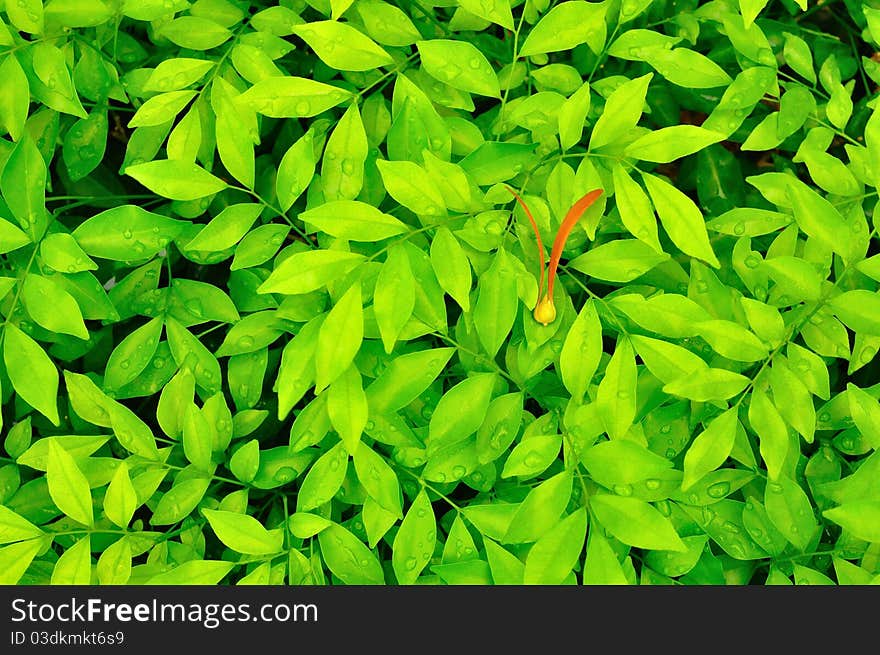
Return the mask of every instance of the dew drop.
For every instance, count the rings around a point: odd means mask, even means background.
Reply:
[[[613,485],[613,491],[618,495],[626,497],[631,496],[633,492],[632,486],[628,484],[622,485]]]
[[[730,490],[730,484],[726,482],[720,482],[712,485],[707,489],[707,493],[710,497],[715,498],[722,498],[728,494]]]
[[[455,465],[452,470],[452,474],[456,479],[460,479],[462,477],[466,475],[467,471],[465,467],[461,465]]]
[[[653,491],[659,489],[661,485],[660,480],[654,479],[653,478],[645,480],[645,484],[646,488]]]

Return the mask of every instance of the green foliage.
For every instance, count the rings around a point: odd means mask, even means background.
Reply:
[[[880,262],[877,240],[880,169],[880,4],[733,0],[402,3],[382,0],[131,2],[22,0],[0,4],[0,426],[0,584],[866,584],[880,579]],[[603,191],[554,252],[553,318],[545,326],[532,317],[545,283],[539,244],[552,244],[570,208],[596,188]]]

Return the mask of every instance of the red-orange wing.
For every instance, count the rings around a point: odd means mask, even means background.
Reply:
[[[561,224],[553,243],[550,260],[548,282],[548,295],[552,297],[556,271],[558,266],[565,243],[574,226],[582,216],[585,211],[603,194],[603,189],[596,189],[588,193],[580,199],[570,208]]]

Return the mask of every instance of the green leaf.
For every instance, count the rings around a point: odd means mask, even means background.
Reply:
[[[876,501],[865,500],[851,502],[823,511],[823,516],[835,522],[858,539],[870,542],[880,541],[880,502]]]
[[[467,438],[479,428],[485,417],[497,378],[494,373],[477,373],[463,380],[451,388],[439,399],[430,419],[428,437],[429,450],[435,452],[444,446]]]
[[[805,551],[818,528],[811,504],[806,494],[797,482],[788,477],[782,476],[775,482],[768,482],[765,491],[764,503],[769,517],[777,529],[800,551]]]
[[[350,365],[362,344],[364,327],[362,297],[360,283],[356,283],[343,295],[330,311],[320,328],[315,354],[316,376],[315,388],[319,391],[324,389],[343,373]]]
[[[280,160],[275,183],[277,200],[282,211],[288,211],[297,199],[306,189],[314,177],[316,161],[313,135],[312,131],[308,131],[291,146]]]
[[[647,173],[642,173],[643,180],[662,224],[673,243],[684,253],[702,260],[718,269],[720,264],[712,249],[703,216],[696,204],[684,193],[661,178]]]
[[[880,405],[876,399],[867,392],[851,383],[847,383],[846,394],[849,401],[849,412],[853,421],[860,432],[872,445],[876,450],[880,445]]]
[[[749,422],[759,438],[759,448],[761,456],[765,463],[769,479],[774,480],[778,479],[789,452],[789,445],[788,430],[776,406],[770,400],[764,391],[756,388],[752,393],[749,408]]]
[[[833,312],[844,324],[855,332],[859,332],[871,334],[880,334],[880,309],[880,292],[876,292],[859,289],[845,292],[827,301]]]
[[[476,545],[470,532],[460,515],[456,515],[450,528],[447,537],[442,556],[442,560],[443,564],[476,559],[478,558]]]
[[[52,572],[50,584],[55,585],[89,585],[91,580],[91,540],[89,534],[81,538],[73,545],[66,549],[56,562]]]
[[[270,293],[303,294],[320,289],[329,283],[341,277],[359,265],[365,258],[362,254],[332,250],[309,250],[293,254],[283,260],[257,289],[257,293]]]
[[[436,542],[436,523],[434,513],[426,491],[422,489],[413,501],[394,538],[392,548],[392,564],[397,580],[400,584],[414,584],[425,566],[430,562]]]
[[[486,0],[484,3],[479,0],[459,0],[458,5],[467,11],[486,20],[499,25],[508,30],[514,31],[514,21],[509,3],[504,0]]]
[[[330,524],[318,534],[318,540],[326,566],[346,585],[366,584],[379,585],[384,583],[384,575],[379,562],[376,557],[361,541],[345,528],[337,524]]]
[[[639,277],[669,258],[665,253],[659,253],[650,246],[636,239],[622,239],[609,242],[595,247],[570,261],[568,266],[593,277],[603,280],[617,282],[628,282]]]
[[[55,233],[45,236],[40,245],[40,255],[46,265],[59,272],[72,273],[97,269],[98,265],[85,253],[71,234],[63,233]]]
[[[108,389],[117,389],[136,378],[149,363],[156,351],[162,333],[163,323],[161,318],[157,317],[133,331],[120,342],[109,356],[106,366],[104,384]]]
[[[181,233],[185,223],[149,212],[136,205],[122,205],[98,214],[88,219],[73,231],[72,236],[83,250],[91,256],[120,261],[126,261],[150,258],[156,254]]]
[[[348,200],[335,200],[313,208],[300,214],[300,218],[308,224],[314,225],[317,229],[332,236],[353,241],[374,242],[405,233],[409,228],[396,218],[360,201]]]
[[[639,184],[635,182],[621,165],[615,163],[612,169],[614,190],[617,206],[622,223],[631,234],[654,249],[658,253],[662,251],[658,238],[657,224],[649,197]]]
[[[665,383],[670,383],[696,371],[706,369],[707,365],[701,358],[685,348],[669,342],[640,335],[632,335],[631,340],[636,351],[650,372],[657,378]]]
[[[623,495],[631,493],[633,484],[644,480],[662,476],[673,466],[669,460],[654,453],[638,443],[624,439],[623,440],[603,441],[586,449],[581,456],[581,460],[592,478],[598,483]]]
[[[210,427],[207,420],[199,409],[194,403],[190,402],[186,407],[184,411],[182,426],[182,444],[186,459],[198,469],[209,472],[211,465],[211,439]]]
[[[361,0],[355,4],[355,9],[363,22],[368,34],[379,44],[398,47],[410,45],[422,37],[408,15],[392,4],[378,0]]]
[[[446,210],[445,200],[432,182],[427,172],[420,166],[412,162],[404,161],[391,161],[377,160],[376,164],[384,186],[388,192],[398,203],[416,213],[431,216],[437,216],[445,214]]]
[[[760,361],[768,356],[767,348],[752,332],[735,322],[719,319],[702,321],[694,325],[696,332],[718,353],[732,360],[749,362]]]
[[[219,252],[232,247],[240,241],[248,232],[259,216],[263,208],[261,205],[252,203],[242,203],[228,206],[208,222],[193,239],[187,242],[185,249],[198,251]]]
[[[21,138],[28,114],[30,96],[28,80],[19,62],[13,54],[8,54],[0,64],[0,124],[16,143]],[[37,4],[42,9],[42,3]]]
[[[203,498],[210,484],[210,478],[201,478],[197,477],[174,482],[174,486],[162,495],[154,510],[150,522],[154,526],[174,524],[181,520],[192,512]]]
[[[607,99],[603,110],[592,130],[589,144],[590,150],[612,144],[626,134],[636,126],[643,112],[647,90],[653,75],[647,74],[633,80],[627,81],[615,90]]]
[[[523,580],[524,584],[543,584],[558,585],[564,581],[580,558],[586,536],[587,516],[585,509],[580,508],[562,520],[540,538],[530,550],[526,560]]]
[[[670,50],[660,49],[650,49],[644,60],[649,64],[661,75],[673,84],[687,88],[694,88],[698,89],[725,86],[731,82],[730,76],[716,63],[707,57],[693,50],[679,47]]]
[[[198,93],[192,90],[182,90],[180,91],[172,91],[155,95],[143,103],[126,125],[130,128],[158,126],[174,119],[189,103]]]
[[[605,20],[606,6],[601,3],[586,3],[574,1],[569,1],[558,4],[545,14],[531,30],[520,48],[519,55],[524,57],[545,53],[569,50],[585,42],[593,52],[598,55],[604,45],[606,37],[606,24]]]
[[[604,376],[599,385],[596,396],[597,407],[606,431],[611,439],[623,438],[635,419],[636,411],[637,370],[632,345],[627,338],[619,338],[614,353],[607,365]]]
[[[362,379],[356,367],[352,365],[345,370],[329,387],[327,401],[327,410],[330,422],[339,435],[345,445],[348,452],[355,453],[368,418],[368,402],[362,386]]]
[[[230,458],[229,465],[230,471],[240,480],[244,482],[252,482],[259,470],[260,460],[260,455],[259,442],[254,439],[244,444],[234,452]]]
[[[32,34],[38,34],[42,33],[44,24],[44,12],[43,3],[37,0],[25,0],[21,3],[16,3],[6,8],[9,19],[13,26],[22,31]],[[13,583],[5,582],[3,584],[15,584]]]
[[[45,161],[30,135],[26,135],[18,141],[8,158],[0,176],[0,192],[9,210],[20,226],[35,242],[43,236],[48,225],[48,215],[45,208],[45,190],[47,179],[47,169]]]
[[[495,585],[522,585],[525,565],[520,559],[487,537],[484,537],[484,542],[487,560],[492,574],[492,580]],[[450,532],[449,539],[453,538]]]
[[[531,490],[522,502],[513,517],[501,543],[524,543],[537,541],[558,522],[571,497],[572,485],[572,474],[568,471],[563,471],[538,485]]]
[[[152,161],[127,167],[124,172],[158,195],[174,200],[186,201],[199,199],[219,192],[228,187],[227,183],[213,175],[198,165],[179,160],[166,159]]]
[[[374,293],[374,311],[376,320],[386,353],[390,353],[404,328],[411,318],[415,305],[415,279],[406,254],[399,245],[389,249],[386,259],[379,272]]]
[[[507,478],[517,476],[524,479],[538,475],[547,469],[558,456],[562,442],[562,437],[557,434],[549,434],[545,435],[535,435],[521,441],[517,444],[508,457],[501,472],[501,478]]]
[[[626,585],[628,581],[616,554],[605,537],[600,530],[591,529],[589,535],[586,551],[586,557],[584,565],[583,585]]]
[[[681,552],[688,550],[670,521],[651,505],[634,497],[627,497],[605,494],[597,494],[590,499],[590,509],[600,524],[617,539],[628,545],[651,550],[667,550]]]
[[[38,275],[32,274],[25,278],[22,290],[22,299],[31,317],[34,321],[47,330],[65,334],[69,334],[85,340],[89,339],[89,334],[82,317],[79,306],[73,297],[50,278]]]
[[[393,63],[391,56],[383,49],[350,24],[335,21],[325,20],[290,27],[292,32],[304,40],[323,62],[333,69],[348,71],[365,71]]]
[[[216,22],[205,17],[197,16],[180,16],[165,24],[161,30],[161,34],[173,43],[187,49],[198,50],[208,50],[216,47],[224,43],[232,36],[232,32]]]
[[[344,444],[340,442],[317,459],[310,469],[303,481],[297,496],[297,511],[301,512],[312,510],[330,501],[342,485],[347,471],[348,453]]]
[[[94,519],[91,493],[88,481],[71,455],[53,440],[49,444],[46,478],[50,496],[57,507],[65,514],[76,521],[90,527],[94,525]]]
[[[4,220],[0,220],[0,251],[3,254],[17,249],[30,243],[28,235],[8,221]]]
[[[795,219],[799,227],[804,233],[820,242],[828,249],[838,253],[846,260],[850,260],[856,257],[852,247],[853,241],[850,236],[849,228],[838,210],[829,202],[807,186],[797,181],[792,181],[788,187],[788,196],[793,207]]]
[[[693,154],[707,147],[724,139],[724,135],[701,127],[690,125],[678,125],[653,131],[641,137],[629,145],[625,151],[626,155],[645,161],[665,163]]]
[[[488,60],[474,45],[469,42],[443,39],[434,39],[429,41],[417,41],[417,46],[423,68],[434,78],[454,88],[468,92],[498,98],[502,97],[500,87],[496,74]]]
[[[213,68],[213,63],[208,60],[180,57],[161,61],[151,73],[144,85],[144,90],[166,92],[184,88],[202,79],[206,73]]]
[[[701,402],[712,400],[726,400],[743,390],[750,381],[746,376],[725,369],[709,368],[698,370],[666,384],[663,388],[663,392]]]
[[[158,452],[155,439],[148,425],[143,421],[130,409],[124,405],[108,399],[105,408],[109,416],[111,426],[117,439],[122,447],[131,452],[142,456],[148,459],[158,459]]]
[[[39,539],[31,539],[0,548],[0,584],[7,585],[14,585],[18,583],[38,553],[44,549],[44,541]]]
[[[121,462],[117,467],[104,496],[103,506],[105,515],[115,524],[124,529],[128,526],[136,509],[139,505],[135,489],[131,481],[128,467],[125,462]]]
[[[98,582],[102,585],[124,585],[130,580],[132,565],[132,554],[131,541],[127,536],[123,536],[105,549],[98,559],[96,567]]]
[[[361,116],[356,103],[348,107],[327,141],[321,169],[321,179],[324,198],[328,201],[339,200],[353,200],[361,192],[364,181],[364,166],[368,153],[368,142]]]
[[[558,111],[558,124],[560,140],[563,150],[567,150],[580,142],[585,122],[591,106],[590,86],[588,82],[585,83],[567,98]]]
[[[57,403],[59,376],[55,365],[39,344],[13,324],[7,323],[3,329],[4,347],[3,355],[6,372],[16,393],[27,403],[46,417],[56,426],[60,425]]]
[[[684,460],[684,474],[681,486],[682,491],[686,491],[707,474],[721,466],[733,450],[738,427],[737,408],[733,407],[727,410],[722,414],[713,419],[707,426],[693,441],[686,452]]]
[[[451,296],[465,312],[470,311],[470,293],[472,285],[472,279],[471,266],[461,245],[452,232],[447,227],[440,227],[435,234],[430,247],[431,264],[438,281],[443,290]]]
[[[26,519],[4,505],[0,505],[0,544],[5,544],[32,539],[42,536],[44,533],[41,529]]]
[[[589,299],[584,304],[566,335],[560,354],[559,369],[564,384],[574,400],[579,401],[583,398],[589,384],[599,365],[602,353],[602,326],[593,301]]]
[[[371,383],[366,392],[371,414],[382,414],[399,410],[407,406],[423,393],[438,376],[455,352],[453,348],[438,348],[414,352],[398,356],[389,362],[383,372]]]
[[[155,575],[146,580],[145,585],[216,585],[225,578],[235,565],[235,562],[203,560],[191,560],[181,564],[170,570]]]
[[[369,495],[384,509],[399,518],[403,516],[399,483],[396,474],[380,455],[367,445],[361,442],[357,446],[353,454],[353,462],[357,476]]]
[[[266,116],[278,118],[312,117],[338,105],[351,96],[351,93],[335,86],[305,78],[292,76],[287,76],[280,78],[269,78],[258,82],[238,97],[238,101],[249,106],[255,111]]]
[[[482,346],[491,357],[495,356],[512,328],[517,315],[518,307],[516,281],[509,268],[508,255],[504,250],[500,250],[494,258],[490,267],[480,278],[477,298],[473,311],[474,326]]]
[[[473,150],[458,163],[469,174],[476,184],[483,186],[506,181],[512,179],[520,172],[529,167],[535,159],[536,144],[525,144],[494,141],[485,141]]]
[[[267,530],[254,518],[249,515],[226,511],[203,509],[202,512],[213,530],[222,543],[236,552],[253,555],[267,555],[280,552],[283,546],[283,533],[281,529]]]

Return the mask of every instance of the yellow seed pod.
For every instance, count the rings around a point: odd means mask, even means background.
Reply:
[[[556,317],[556,310],[552,299],[549,295],[545,295],[536,305],[533,314],[535,320],[545,326],[554,321]]]

